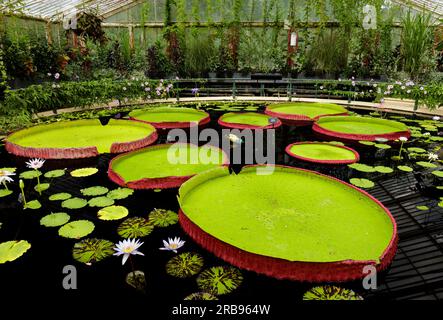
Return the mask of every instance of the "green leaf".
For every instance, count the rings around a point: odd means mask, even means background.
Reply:
[[[50,185],[49,183],[41,183],[37,185],[34,188],[34,190],[38,192],[42,192],[48,189],[49,189]]]
[[[144,237],[148,235],[152,232],[154,228],[153,224],[146,219],[139,217],[133,217],[127,219],[120,224],[117,230],[118,235],[125,239],[129,238],[133,239],[136,238],[140,238]]]
[[[383,166],[376,166],[375,169],[377,172],[382,173],[388,174],[394,172],[394,170],[392,168]]]
[[[411,147],[407,149],[409,152],[414,153],[426,153],[427,151],[425,149],[416,147]]]
[[[40,225],[48,227],[57,227],[61,226],[65,224],[70,220],[70,216],[68,214],[64,213],[51,213],[51,214],[44,216],[40,221]]]
[[[417,206],[416,208],[421,211],[428,211],[429,209],[429,207],[427,206]]]
[[[29,170],[31,171],[26,171],[21,173],[19,176],[22,179],[30,180],[32,179],[36,179],[36,178],[41,176],[43,174],[38,170]]]
[[[18,240],[20,241],[14,240],[16,241],[9,241],[1,243],[0,244],[0,264],[2,264],[6,262],[11,262],[19,258],[20,257],[31,248],[31,244],[28,242],[24,240]]]
[[[414,171],[413,168],[412,168],[408,166],[397,166],[398,169],[405,172],[412,172]]]
[[[70,198],[71,198],[71,194],[67,193],[58,193],[50,196],[49,199],[51,201],[61,201],[66,200]]]
[[[368,146],[374,146],[375,144],[374,142],[370,141],[359,141],[360,144]]]
[[[106,197],[96,197],[89,200],[88,203],[90,207],[102,207],[100,208],[111,206],[114,204],[114,200]]]
[[[302,300],[363,300],[363,298],[350,289],[345,289],[340,287],[328,285],[324,286],[315,287],[305,293]]]
[[[88,239],[85,239],[79,242],[75,243],[72,253],[74,259],[82,263],[89,264],[98,262],[106,258],[111,256],[115,251],[113,250],[114,244],[107,240],[101,239],[92,238]]]
[[[27,209],[36,210],[41,208],[41,203],[37,200],[31,200],[33,201],[28,201],[24,207],[24,209]]]
[[[184,300],[189,301],[187,300],[199,301],[203,301],[207,300],[209,301],[213,300],[217,300],[219,299],[215,296],[209,293],[205,292],[199,292],[191,294],[184,298]]]
[[[0,189],[0,198],[8,196],[12,194],[13,192],[12,190],[2,189]]]
[[[358,171],[367,173],[371,173],[376,171],[374,167],[364,164],[358,163],[354,163],[347,166],[353,169]]]
[[[85,199],[77,198],[71,198],[67,200],[66,200],[61,203],[61,207],[69,209],[79,209],[85,207],[88,203]]]
[[[208,269],[204,271],[198,276],[197,281],[198,288],[203,291],[215,295],[221,295],[230,293],[236,289],[240,286],[243,280],[243,276],[239,270],[233,267],[229,266],[225,267],[221,266],[219,267],[213,267]]]
[[[352,184],[360,188],[364,188],[367,189],[371,188],[375,186],[374,182],[370,181],[372,180],[364,179],[354,178],[350,180],[351,184]]]
[[[109,192],[107,195],[108,198],[115,200],[121,200],[126,198],[130,196],[134,193],[134,190],[127,188],[119,188]]]
[[[91,176],[97,173],[98,171],[98,169],[96,168],[80,168],[82,169],[78,169],[71,172],[71,176],[74,177],[86,177]]]
[[[193,276],[199,273],[203,266],[204,262],[203,258],[199,254],[195,253],[186,252],[176,256],[169,260],[166,265],[166,273],[171,276],[179,278],[188,278]]]
[[[91,221],[85,220],[77,220],[79,221],[74,221],[66,224],[59,229],[58,234],[61,236],[66,238],[79,239],[86,236],[91,233],[92,233],[95,227],[93,223]]]
[[[161,209],[154,209],[149,215],[149,221],[153,223],[155,225],[153,226],[162,227],[168,227],[168,226],[176,224],[178,221],[178,217],[177,213],[174,212],[169,210]]]
[[[49,179],[61,177],[61,176],[65,175],[65,170],[63,169],[59,169],[61,170],[53,170],[45,173],[44,176],[44,177]]]
[[[433,171],[432,174],[436,176],[436,177],[443,178],[443,171]]]
[[[421,162],[416,162],[416,164],[422,167],[427,168],[435,168],[438,166],[434,164],[433,163],[420,161]]]
[[[98,218],[102,220],[118,220],[123,218],[126,217],[129,213],[128,209],[122,206],[109,206],[98,211]]]
[[[375,144],[374,146],[379,149],[385,149],[385,150],[393,148],[389,145],[387,144]]]
[[[91,187],[83,189],[80,190],[83,195],[86,196],[100,196],[105,194],[109,192],[108,188],[100,186],[94,186],[96,187]]]

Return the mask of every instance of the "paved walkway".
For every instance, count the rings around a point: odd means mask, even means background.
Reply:
[[[379,103],[364,102],[358,101],[353,101],[350,103],[346,100],[325,99],[307,98],[293,98],[292,101],[297,102],[327,102],[339,104],[345,106],[351,106],[358,109],[372,110],[380,107]],[[413,112],[414,102],[410,100],[386,99],[383,108],[384,111],[388,111],[400,113],[409,113]],[[288,97],[268,97],[246,96],[238,96],[235,101],[273,102],[283,102],[288,101]],[[216,96],[214,97],[199,97],[181,98],[179,102],[201,102],[230,101],[234,101],[233,97],[229,96]],[[87,108],[66,108],[57,110],[57,114],[73,112],[85,110],[99,109],[118,106],[118,101],[114,101],[106,105],[98,105]],[[164,103],[177,103],[177,101],[174,97],[173,99],[161,99],[144,101],[142,100],[136,101],[126,104],[127,105],[151,104]],[[420,107],[416,113],[422,115],[432,116],[437,115],[443,117],[443,109],[430,110],[424,107]],[[45,111],[37,114],[35,117],[45,117],[55,115],[55,113],[51,111]]]

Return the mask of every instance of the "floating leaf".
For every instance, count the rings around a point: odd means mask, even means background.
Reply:
[[[118,220],[123,218],[127,216],[129,213],[128,209],[122,206],[109,206],[98,211],[98,215],[99,219],[104,220]]]
[[[320,287],[315,287],[305,293],[302,300],[363,300],[363,298],[351,290],[334,286],[318,286]]]
[[[30,249],[31,245],[30,243],[24,240],[19,240],[21,241],[14,240],[16,241],[9,241],[1,243],[0,244],[0,264],[2,264],[6,262],[11,262],[17,259]]]
[[[416,208],[421,211],[428,211],[429,209],[429,207],[427,206],[417,206]]]
[[[78,169],[71,172],[71,176],[74,177],[86,177],[91,176],[97,173],[98,171],[98,169],[96,168],[80,168],[82,169]]]
[[[44,177],[49,179],[56,178],[60,177],[65,175],[65,171],[64,169],[60,169],[58,170],[53,170],[45,173],[44,176]]]
[[[85,264],[94,263],[98,262],[110,256],[114,253],[114,244],[108,240],[92,238],[88,238],[74,244],[72,253],[74,259],[80,262]]]
[[[129,272],[126,278],[126,283],[137,290],[144,291],[146,287],[146,280],[144,272],[137,270],[132,272]]]
[[[177,213],[174,212],[169,210],[163,209],[154,209],[149,215],[149,221],[151,221],[155,226],[160,227],[168,227],[168,226],[176,224],[178,221],[178,217]]]
[[[330,141],[327,143],[334,145],[340,146],[344,146],[346,145],[342,142],[336,141]]]
[[[372,180],[364,179],[354,178],[350,180],[351,184],[352,184],[360,188],[364,188],[367,189],[371,188],[375,186],[374,182],[370,181]]]
[[[91,233],[92,233],[95,227],[93,223],[91,221],[85,220],[77,220],[79,221],[74,221],[66,224],[59,229],[58,234],[61,236],[66,238],[79,239],[86,236]]]
[[[148,235],[153,231],[154,227],[152,223],[148,220],[140,217],[133,217],[127,219],[120,224],[117,230],[118,235],[125,239],[130,238],[134,239],[135,238],[140,238],[144,237]]]
[[[411,147],[407,149],[409,152],[414,153],[426,153],[427,151],[425,149],[417,147]]]
[[[436,177],[443,178],[443,171],[433,171],[432,174],[436,176]]]
[[[116,200],[121,200],[126,198],[130,196],[134,193],[134,190],[127,188],[119,188],[109,192],[106,196],[111,199]]]
[[[204,271],[198,276],[197,280],[197,284],[200,290],[216,295],[220,295],[227,294],[238,288],[241,284],[243,280],[243,276],[239,270],[231,266],[227,266],[225,267],[221,266],[219,267],[213,267],[208,269]]]
[[[33,201],[28,201],[24,207],[24,209],[27,209],[36,210],[41,208],[41,203],[37,200],[31,200]]]
[[[392,168],[383,166],[376,166],[375,169],[377,172],[382,173],[388,174],[394,172],[394,170]]]
[[[203,258],[199,254],[187,252],[176,256],[169,260],[166,266],[166,273],[173,277],[182,278],[186,278],[191,277],[199,273],[204,263]]]
[[[71,198],[67,200],[66,200],[61,203],[61,205],[63,208],[72,209],[79,209],[85,207],[88,203],[89,202],[84,199],[78,198]]]
[[[34,190],[38,192],[42,192],[48,189],[49,189],[50,185],[49,183],[41,183],[37,185],[34,188]]]
[[[438,166],[434,164],[429,162],[419,161],[421,162],[416,162],[416,164],[422,167],[427,168],[435,168]]]
[[[68,214],[64,213],[52,213],[50,214],[45,216],[40,220],[40,224],[47,227],[57,227],[61,226],[65,224],[70,220],[70,216]]]
[[[5,168],[0,168],[0,171],[7,171],[13,173],[15,173],[17,168],[13,167],[3,167]]]
[[[0,198],[5,197],[12,194],[13,192],[12,190],[2,189],[0,189]]]
[[[376,171],[374,167],[364,164],[358,163],[354,163],[347,166],[358,171],[367,173],[371,173]]]
[[[374,142],[370,141],[359,141],[360,144],[368,146],[374,146],[375,144]]]
[[[68,199],[71,198],[71,194],[67,193],[58,193],[50,196],[49,199],[51,201],[63,201]]]
[[[21,173],[19,177],[22,179],[28,179],[26,180],[36,179],[36,178],[41,176],[43,174],[38,170],[29,170],[31,171],[26,171]]]
[[[205,292],[197,292],[199,293],[195,293],[191,294],[184,298],[184,300],[192,300],[196,301],[209,300],[217,300],[219,299],[215,296],[209,293]]]
[[[379,149],[383,149],[385,150],[393,148],[389,145],[387,144],[386,144],[375,144],[374,146]]]
[[[106,207],[111,206],[114,204],[114,200],[106,197],[97,197],[89,200],[88,203],[90,207]]]
[[[100,186],[94,186],[96,187],[91,187],[83,189],[80,190],[83,195],[86,196],[100,196],[105,194],[109,192],[108,188]]]
[[[407,172],[412,172],[414,171],[413,168],[412,168],[408,166],[398,166],[397,168],[402,171]]]

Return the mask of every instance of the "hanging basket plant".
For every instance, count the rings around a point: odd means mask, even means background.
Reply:
[[[74,31],[78,36],[84,38],[88,38],[95,42],[100,44],[105,43],[107,39],[104,30],[102,29],[102,25],[103,19],[97,15],[93,12],[80,12],[77,16],[77,27]]]

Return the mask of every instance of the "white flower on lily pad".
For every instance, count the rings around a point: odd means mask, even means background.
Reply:
[[[13,179],[10,177],[16,174],[15,173],[5,170],[0,170],[0,184],[5,184],[7,182],[13,182]]]
[[[115,251],[117,252],[112,255],[119,256],[123,255],[122,264],[123,265],[125,264],[130,255],[140,255],[144,256],[144,254],[137,250],[143,245],[143,242],[139,242],[139,240],[133,239],[134,240],[128,239],[118,242],[114,248]]]
[[[36,158],[34,159],[32,159],[27,162],[26,163],[27,167],[31,169],[37,170],[41,168],[44,165],[45,161],[46,160]]]
[[[408,140],[408,138],[406,137],[401,137],[398,139],[402,142],[407,142]]]
[[[433,153],[429,153],[428,155],[428,159],[431,161],[437,161],[439,158],[438,154]]]
[[[158,249],[162,250],[171,251],[172,251],[176,253],[178,249],[184,246],[185,242],[178,237],[173,238],[175,239],[169,238],[168,237],[168,241],[163,240],[164,247]]]
[[[440,116],[434,116],[433,119],[435,121],[439,121],[440,120]]]

